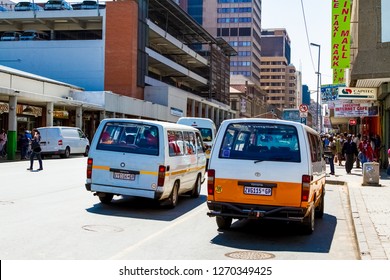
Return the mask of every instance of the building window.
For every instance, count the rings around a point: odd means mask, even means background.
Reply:
[[[390,42],[390,1],[388,0],[382,0],[381,3],[381,15],[382,23],[381,21],[382,37],[382,42]]]

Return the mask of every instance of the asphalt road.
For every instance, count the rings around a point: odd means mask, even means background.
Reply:
[[[2,229],[0,233],[0,259],[5,260],[119,260],[123,259],[146,260],[207,260],[246,259],[307,260],[355,260],[359,258],[356,248],[356,241],[353,233],[347,191],[343,186],[327,185],[325,212],[323,219],[317,219],[315,232],[311,235],[303,235],[298,226],[272,222],[244,221],[236,221],[228,231],[218,231],[215,219],[207,217],[206,190],[205,185],[199,198],[180,197],[178,206],[173,209],[163,209],[152,201],[137,198],[117,197],[111,205],[102,205],[98,199],[85,189],[86,157],[74,157],[69,159],[52,158],[44,160],[44,170],[31,172],[26,170],[29,162],[25,161],[4,162],[0,163],[0,218],[2,222]],[[37,161],[34,168],[38,168]]]

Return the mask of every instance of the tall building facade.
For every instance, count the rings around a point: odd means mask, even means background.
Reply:
[[[281,110],[285,108],[297,108],[297,75],[295,66],[290,63],[291,57],[291,42],[288,36],[286,29],[264,29],[261,33],[261,45],[262,49],[261,54],[261,87],[267,94],[267,104],[271,105]]]
[[[260,86],[261,47],[260,45],[261,25],[261,0],[179,0],[179,5],[200,24],[214,37],[221,37],[233,47],[237,52],[237,56],[230,57],[230,76],[236,75],[245,77],[255,85]]]

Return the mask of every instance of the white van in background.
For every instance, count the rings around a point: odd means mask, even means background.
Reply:
[[[206,146],[206,155],[207,161],[209,160],[211,151],[216,134],[216,126],[214,122],[210,119],[206,118],[188,117],[181,117],[176,123],[191,126],[198,129],[202,135],[203,141]]]
[[[68,158],[72,154],[83,154],[84,156],[88,156],[90,145],[88,138],[79,128],[75,127],[55,126],[50,127],[43,127],[37,128],[41,136],[41,147],[43,156],[48,155],[58,155],[63,158]]]
[[[268,119],[252,118],[250,119],[232,119],[223,121],[219,129],[209,162],[208,171],[208,200],[209,216],[216,217],[216,221],[219,228],[226,229],[230,227],[233,219],[265,219],[301,223],[305,232],[310,234],[314,231],[315,217],[321,218],[324,213],[324,201],[326,177],[326,167],[324,159],[323,148],[319,133],[307,126],[297,122]]]
[[[116,119],[104,119],[100,124],[92,141],[88,159],[86,189],[96,194],[102,203],[110,203],[114,195],[123,195],[148,198],[159,201],[161,205],[173,208],[177,205],[179,195],[188,194],[195,199],[200,195],[201,185],[204,180],[206,162],[201,135],[197,129],[182,125],[166,122],[135,119]]]

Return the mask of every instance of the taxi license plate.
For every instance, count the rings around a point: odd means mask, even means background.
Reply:
[[[254,195],[271,196],[272,194],[272,188],[259,187],[245,186],[244,189],[244,194]]]
[[[114,172],[113,174],[113,178],[116,179],[125,180],[129,180],[134,181],[135,179],[135,174],[128,173]]]

